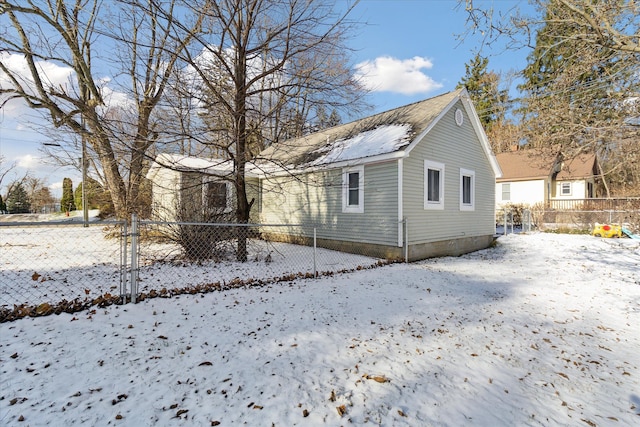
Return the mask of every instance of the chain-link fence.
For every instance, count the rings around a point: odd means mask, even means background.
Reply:
[[[26,316],[76,311],[95,305],[105,305],[156,297],[167,297],[175,294],[204,292],[242,286],[251,286],[369,268],[388,263],[368,252],[366,245],[317,238],[327,226],[300,224],[220,224],[138,221],[134,218],[131,223],[92,223],[90,228],[75,224],[27,223],[0,223],[0,322]]]
[[[125,244],[126,223],[121,222],[104,222],[99,226],[85,227],[77,223],[0,223],[0,318],[7,315],[7,311],[15,311],[16,315],[33,314],[48,314],[52,312],[75,311],[87,306],[110,302],[123,293],[126,279]]]

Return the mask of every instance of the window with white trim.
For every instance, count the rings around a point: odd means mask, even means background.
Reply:
[[[474,210],[475,206],[475,172],[471,170],[460,168],[460,210],[466,210],[470,211]]]
[[[510,183],[503,183],[502,186],[501,190],[502,198],[501,200],[503,201],[507,201],[511,200],[510,189]]]
[[[571,183],[569,182],[564,182],[560,184],[561,190],[561,195],[566,196],[572,195],[571,194]]]
[[[348,213],[364,213],[364,166],[360,166],[343,170],[342,185],[343,190],[342,199],[343,212]]]
[[[444,209],[444,181],[445,165],[442,163],[425,160],[424,163],[424,209],[433,209],[440,210]]]

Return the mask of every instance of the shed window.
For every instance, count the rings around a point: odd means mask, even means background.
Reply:
[[[464,169],[460,169],[460,210],[474,210],[475,198],[475,172],[470,170]]]
[[[348,213],[360,213],[364,212],[364,168],[362,165],[361,167],[345,169],[343,172],[343,212]]]
[[[222,182],[208,182],[206,185],[206,204],[209,209],[218,209],[227,207],[227,187],[226,183]]]
[[[569,182],[565,182],[561,183],[561,195],[565,196],[570,195],[571,195],[571,183]]]
[[[503,183],[502,186],[502,201],[507,201],[511,200],[510,191],[510,183]]]
[[[425,186],[424,203],[424,209],[444,209],[444,176],[445,168],[444,164],[436,162],[425,160],[424,167]]]

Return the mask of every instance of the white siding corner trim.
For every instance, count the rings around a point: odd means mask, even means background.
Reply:
[[[364,213],[364,165],[359,166],[350,168],[344,168],[342,172],[342,213]]]
[[[404,239],[403,232],[403,217],[404,213],[403,208],[403,159],[398,159],[398,215],[398,240],[397,246],[402,248]]]

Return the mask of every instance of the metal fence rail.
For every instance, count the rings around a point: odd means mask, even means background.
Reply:
[[[371,267],[379,264],[383,261],[362,250],[344,253],[339,244],[317,239],[318,227],[313,225],[297,224],[225,224],[164,222],[141,221],[138,266],[139,285],[137,291],[142,296],[185,291],[189,288],[204,289],[208,287],[221,288],[232,285],[252,284],[303,277],[312,278],[320,275]]]
[[[126,264],[124,259],[125,241],[124,236],[126,228],[124,222],[104,222],[100,226],[84,227],[78,223],[0,223],[0,307],[5,308],[30,309],[34,307],[45,315],[57,305],[59,312],[77,306],[101,303],[95,299],[119,295],[125,292]]]
[[[224,224],[139,221],[134,215],[131,222],[93,223],[88,228],[76,223],[0,223],[0,322],[26,316],[78,311],[93,305],[105,305],[185,293],[203,292],[231,287],[260,284],[373,267],[387,262],[367,253],[366,246],[348,245],[325,239],[318,239],[318,224]]]

